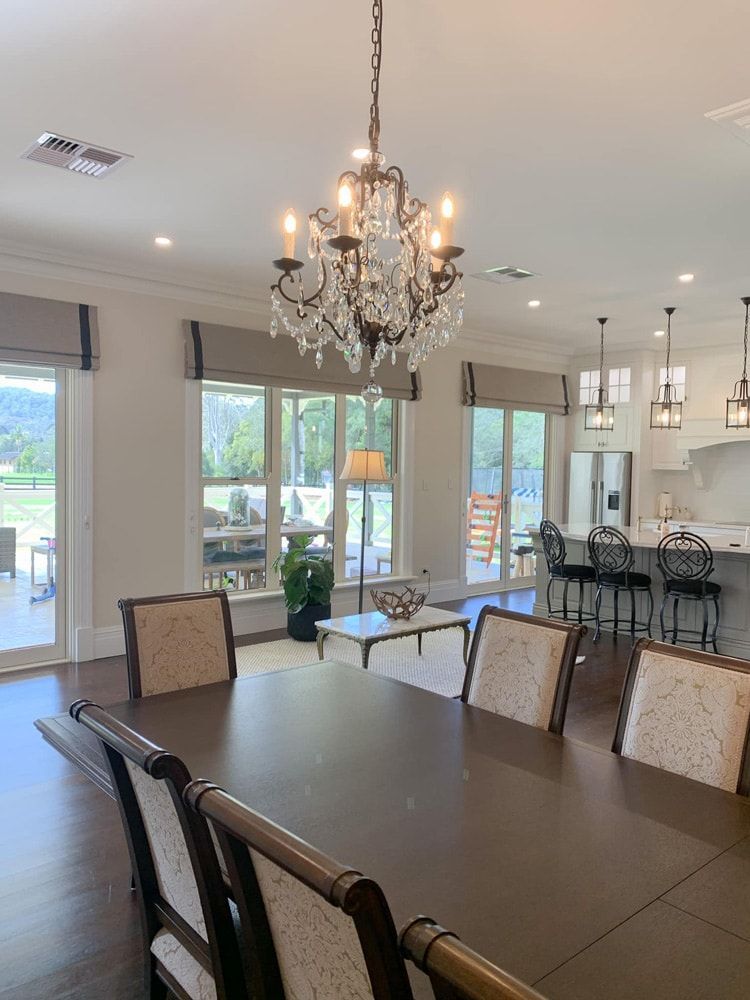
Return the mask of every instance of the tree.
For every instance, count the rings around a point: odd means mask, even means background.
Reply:
[[[235,400],[230,394],[221,392],[203,392],[203,441],[211,450],[213,457],[214,468],[219,469],[222,464],[224,450],[240,418]]]

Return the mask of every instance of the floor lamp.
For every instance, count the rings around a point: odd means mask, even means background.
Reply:
[[[367,499],[367,488],[368,482],[382,482],[389,481],[385,467],[385,456],[383,451],[363,449],[354,449],[347,452],[346,460],[340,476],[340,480],[355,481],[362,481],[363,487],[361,527],[359,598],[359,614],[363,614],[364,566],[366,531]]]

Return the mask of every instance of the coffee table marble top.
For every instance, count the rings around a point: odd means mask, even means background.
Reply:
[[[337,618],[318,621],[316,625],[317,629],[326,633],[344,636],[360,642],[376,641],[402,635],[414,634],[435,629],[467,626],[471,620],[470,616],[463,615],[429,606],[425,606],[409,620],[393,620],[376,611],[368,612],[361,615],[349,615]]]

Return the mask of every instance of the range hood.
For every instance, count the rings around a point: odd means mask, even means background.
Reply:
[[[724,418],[719,419],[686,419],[679,433],[678,450],[682,452],[691,452],[729,443],[745,442],[750,444],[750,431],[726,428]]]

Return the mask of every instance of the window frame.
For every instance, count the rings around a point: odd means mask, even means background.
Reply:
[[[632,380],[632,369],[630,365],[622,365],[618,367],[613,367],[608,370],[608,375],[607,388],[609,396],[609,402],[615,404],[627,404],[631,402]],[[622,399],[622,390],[627,388],[628,395],[628,399]],[[622,372],[627,372],[627,381],[623,381]],[[613,383],[612,376],[617,373],[617,381]]]
[[[192,380],[193,391],[188,393],[188,408],[194,415],[191,425],[198,428],[196,437],[188,436],[186,469],[190,487],[187,493],[187,537],[185,575],[187,588],[204,589],[202,517],[204,490],[206,486],[223,486],[260,485],[266,489],[266,572],[264,587],[227,592],[230,600],[277,596],[280,592],[280,582],[271,568],[277,548],[281,546],[281,465],[283,392],[285,388],[265,387],[265,475],[261,477],[216,477],[203,475],[203,391],[209,387],[231,393],[234,383],[224,383],[207,380]],[[392,513],[391,562],[389,571],[378,576],[365,576],[366,581],[384,580],[396,577],[402,572],[405,560],[403,517],[405,513],[403,500],[401,458],[404,453],[401,439],[406,423],[403,412],[403,400],[392,399],[390,478],[385,482],[392,487]],[[334,437],[334,539],[345,537],[346,519],[345,515],[348,483],[340,479],[346,456],[346,430],[347,396],[356,397],[356,393],[324,393],[334,397],[335,412]],[[346,546],[334,545],[334,570],[337,587],[357,585],[359,576],[346,577]],[[366,443],[372,441],[374,427],[367,430]]]
[[[678,390],[677,401],[685,403],[687,400],[687,387],[689,379],[689,365],[685,362],[676,363],[669,364],[669,370],[673,378],[675,369],[682,369],[684,372],[684,381],[680,382],[672,381],[672,385]],[[655,392],[658,391],[659,386],[664,383],[667,370],[667,365],[660,365],[656,367],[655,376]]]
[[[591,405],[594,400],[592,398],[592,393],[596,392],[599,386],[601,377],[601,373],[599,369],[580,369],[578,379],[578,405],[581,406]],[[581,380],[583,375],[588,375],[588,385],[584,386]],[[586,399],[582,398],[586,393]]]

